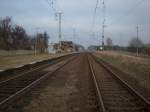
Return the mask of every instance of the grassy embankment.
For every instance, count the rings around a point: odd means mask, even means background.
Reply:
[[[132,52],[122,51],[117,52],[125,55],[135,56],[135,57],[148,58],[150,59],[150,55],[145,54],[141,53],[138,54],[138,56],[137,55],[137,53],[135,51],[134,53]]]
[[[0,68],[1,70],[6,69],[13,67],[22,65],[23,64],[27,64],[38,60],[42,60],[51,58],[61,55],[59,54],[37,54],[36,56],[32,54],[28,54],[30,55],[22,55],[8,56],[0,56]]]
[[[138,80],[140,84],[141,85],[150,90],[150,85],[149,87],[150,83],[150,59],[139,57],[132,56],[128,55],[120,54],[122,53],[113,52],[109,52],[105,51],[105,52],[98,53],[100,57],[101,57],[106,61],[110,63],[118,68],[123,71],[130,74],[131,76],[132,77]]]

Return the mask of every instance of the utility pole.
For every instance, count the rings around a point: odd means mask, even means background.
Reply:
[[[62,16],[62,12],[56,12],[56,20],[58,17],[59,21],[59,32],[58,36],[59,40],[59,50],[61,50],[61,41],[62,37],[61,30],[61,26]]]
[[[37,46],[38,36],[39,31],[37,31],[41,28],[37,27],[36,30],[37,36],[36,34],[37,37],[35,37],[35,46],[34,53],[36,57],[37,51]]]
[[[122,33],[120,33],[119,41],[120,45],[120,51],[121,51],[123,46],[122,43]]]
[[[139,54],[139,49],[138,45],[139,37],[139,27],[138,24],[136,28],[137,32],[137,50],[136,51],[138,57]]]
[[[103,19],[104,18],[102,26],[102,49],[104,49],[104,44],[105,32],[105,20],[106,22],[105,17],[105,7],[106,9],[105,4],[105,0],[103,0],[103,17],[104,15]]]
[[[104,43],[105,31],[105,20],[103,21],[102,30],[102,47],[104,50]]]
[[[37,51],[37,38],[35,38],[35,46],[34,53],[36,57]]]
[[[73,34],[74,46],[74,52],[76,49],[76,44],[75,46],[76,40],[76,30],[77,29],[73,28]]]

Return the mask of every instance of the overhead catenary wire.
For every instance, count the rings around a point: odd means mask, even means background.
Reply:
[[[56,1],[57,0],[46,0],[46,1],[48,4],[52,9],[55,14],[57,11],[55,6],[54,5]]]
[[[97,0],[96,3],[96,5],[94,9],[93,22],[92,26],[94,27],[95,23],[96,15],[99,2],[99,0]]]
[[[95,35],[94,31],[96,18],[97,14],[98,5],[101,4],[102,6],[103,19],[102,24],[102,46],[104,46],[104,38],[105,28],[106,24],[105,26],[106,18],[105,16],[106,14],[105,15],[106,11],[105,0],[97,0],[96,3],[94,10],[93,18],[91,30],[92,34],[92,38],[96,36]]]
[[[125,15],[127,16],[123,17],[121,16],[119,17],[115,20],[110,23],[109,26],[110,26],[121,20],[123,20],[129,16],[126,15],[129,15],[133,13],[145,0],[140,0],[136,3],[135,4],[134,6],[133,6],[127,11]]]
[[[134,5],[136,6],[134,6],[130,9],[128,10],[127,14],[131,14],[135,9],[136,11],[136,7],[137,8],[146,0],[140,0]]]
[[[106,11],[105,0],[103,0],[102,4],[103,6],[103,16],[102,29],[102,49],[104,49],[104,44],[105,32],[105,28],[106,16],[105,18],[106,14]]]
[[[98,6],[101,0],[96,0],[96,4],[94,8],[93,18],[92,23],[91,29],[90,32],[92,32],[92,38],[94,36],[94,32],[95,24],[97,13]]]

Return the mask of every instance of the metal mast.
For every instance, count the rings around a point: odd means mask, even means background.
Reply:
[[[105,0],[103,0],[103,14],[104,18],[103,16],[104,19],[102,25],[102,49],[104,49],[104,44],[105,32],[105,20],[106,22],[105,15],[105,7],[106,9],[105,4]]]
[[[76,40],[76,30],[77,29],[73,28],[73,34],[74,46],[74,52],[76,49],[76,44],[75,46]]]
[[[139,54],[139,49],[138,45],[139,37],[139,28],[138,24],[136,28],[137,30],[137,49],[136,53],[137,51],[137,57]]]
[[[59,40],[59,48],[61,51],[61,42],[62,36],[61,29],[61,25],[62,21],[61,23],[62,19],[62,12],[57,12],[56,15],[56,19],[58,16],[59,22],[59,32],[58,36]]]

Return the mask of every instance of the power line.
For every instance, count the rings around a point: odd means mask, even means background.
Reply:
[[[139,0],[139,2],[136,2],[138,3],[134,6],[129,10],[128,10],[127,14],[131,14],[134,10],[142,4],[145,0]]]
[[[59,39],[60,41],[62,37],[61,33],[61,29],[62,17],[62,12],[57,12],[55,13],[56,17],[56,20],[58,17],[59,25]]]
[[[56,17],[56,20],[58,17],[59,23],[59,36],[58,34],[59,40],[59,45],[61,51],[61,44],[62,34],[61,30],[62,32],[61,28],[62,18],[62,12],[57,12],[55,13]]]
[[[103,16],[102,29],[102,47],[104,47],[104,43],[105,33],[105,25],[106,19],[105,15],[106,11],[105,0],[97,0],[96,3],[96,5],[94,9],[93,19],[92,26],[92,30],[93,30],[95,26],[95,21],[97,13],[98,6],[101,1],[102,4],[102,8]],[[93,32],[92,36],[94,36],[94,32],[92,31],[92,34]]]
[[[96,3],[96,5],[94,9],[93,22],[93,27],[95,25],[95,21],[97,10],[99,2],[99,0],[97,0]]]
[[[55,14],[56,11],[56,7],[54,5],[56,1],[57,0],[46,0],[46,1],[51,8],[52,8]]]
[[[102,30],[102,49],[104,49],[104,44],[105,32],[105,27],[106,17],[105,19],[106,11],[105,0],[103,0],[103,4],[102,2],[103,6],[103,17]]]
[[[136,28],[137,32],[137,47],[136,45],[137,49],[137,57],[139,54],[139,48],[138,44],[139,38],[139,28],[138,24]]]
[[[129,15],[134,12],[134,10],[140,6],[145,0],[139,0],[136,4],[127,11],[126,15]],[[114,21],[110,23],[110,25],[114,24],[114,23],[124,19],[128,17],[127,16],[125,17],[121,17],[123,16],[120,17]]]
[[[91,32],[93,33],[93,32],[95,25],[95,21],[97,13],[97,10],[100,0],[97,0],[96,3],[95,7],[94,8],[93,18],[92,23]],[[93,35],[95,34],[91,34]]]

